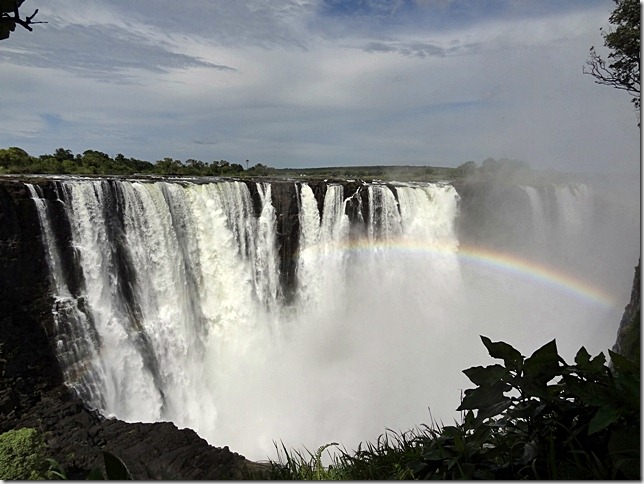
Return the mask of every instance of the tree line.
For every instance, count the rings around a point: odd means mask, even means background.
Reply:
[[[24,150],[18,147],[10,147],[5,149],[0,149],[0,174],[67,174],[90,175],[138,175],[211,176],[227,176],[250,175],[259,176],[268,175],[272,169],[265,165],[259,163],[245,170],[240,163],[231,163],[225,160],[217,160],[209,162],[193,159],[183,161],[167,157],[152,163],[148,161],[125,157],[121,152],[114,157],[100,151],[92,150],[87,150],[80,154],[75,154],[70,150],[62,148],[56,149],[54,153],[37,156],[31,156]]]

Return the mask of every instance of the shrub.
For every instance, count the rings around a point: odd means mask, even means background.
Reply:
[[[50,477],[48,473],[51,465],[46,456],[47,447],[41,434],[33,428],[22,428],[15,430],[11,430],[0,435],[0,479],[7,480],[27,479],[32,480],[41,480]]]
[[[473,367],[463,371],[478,388],[467,389],[458,410],[467,412],[462,425],[443,428],[438,438],[426,441],[423,457],[413,465],[416,476],[427,478],[546,479],[640,479],[640,378],[638,365],[609,350],[614,370],[608,367],[603,353],[592,359],[583,346],[578,352],[573,365],[567,364],[558,354],[555,341],[551,341],[526,358],[506,342],[493,342],[482,335],[482,340],[491,356],[504,362],[484,367]]]

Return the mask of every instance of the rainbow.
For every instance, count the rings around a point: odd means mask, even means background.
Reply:
[[[528,278],[538,283],[546,285],[580,299],[608,308],[616,307],[617,302],[615,296],[581,278],[565,272],[560,269],[526,259],[513,254],[496,251],[487,248],[460,246],[458,253],[459,259],[472,263],[480,265],[521,278]]]
[[[530,280],[567,294],[573,297],[608,309],[616,307],[618,298],[588,281],[554,267],[533,261],[518,255],[482,247],[459,245],[455,243],[439,243],[434,241],[429,243],[425,240],[395,239],[384,242],[375,242],[362,238],[358,238],[350,241],[312,246],[306,249],[328,253],[338,250],[363,253],[375,251],[388,252],[392,251],[405,253],[410,255],[427,253],[437,255],[455,254],[460,262],[484,267],[497,272],[503,272],[517,278]]]

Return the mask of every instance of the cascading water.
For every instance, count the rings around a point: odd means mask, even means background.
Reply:
[[[313,448],[335,440],[349,447],[378,436],[386,427],[404,430],[428,420],[427,407],[447,424],[454,417],[461,389],[469,386],[460,370],[487,361],[478,334],[506,340],[529,353],[555,335],[571,351],[585,343],[578,333],[608,316],[585,302],[573,302],[531,281],[511,279],[478,262],[487,262],[459,240],[457,226],[460,198],[453,186],[446,184],[364,184],[351,194],[340,184],[330,184],[319,201],[308,183],[296,183],[299,229],[299,249],[296,255],[296,284],[293,300],[287,303],[280,277],[278,219],[270,183],[254,183],[255,199],[246,183],[236,181],[188,182],[67,179],[56,182],[60,201],[45,200],[36,186],[28,185],[37,208],[52,277],[59,356],[68,384],[89,404],[106,414],[130,421],[172,420],[180,427],[191,427],[214,445],[226,445],[254,460],[274,456],[274,442]],[[535,240],[586,234],[592,215],[588,186],[543,188],[523,187]],[[69,290],[47,204],[64,203],[80,281],[77,293]],[[351,218],[348,204],[358,204],[358,215]],[[612,345],[603,338],[599,350]],[[536,341],[533,327],[541,333]]]
[[[549,185],[539,188],[524,186],[520,187],[528,195],[531,212],[532,227],[531,238],[534,243],[539,245],[562,246],[573,246],[593,232],[593,199],[592,190],[589,185],[578,183],[569,184]]]

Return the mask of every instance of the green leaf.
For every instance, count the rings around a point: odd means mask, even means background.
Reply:
[[[563,379],[565,383],[565,395],[577,398],[586,405],[591,405],[600,407],[605,405],[612,401],[613,397],[607,386],[592,382],[584,381],[574,376],[564,374]]]
[[[500,365],[496,364],[485,367],[478,366],[463,370],[463,373],[475,384],[480,386],[494,383],[502,379],[510,376],[508,370]]]
[[[575,357],[575,361],[576,365],[583,369],[587,368],[590,362],[590,355],[584,346],[582,346],[577,353]]]
[[[505,342],[493,342],[488,338],[481,335],[480,338],[488,350],[490,356],[494,358],[503,360],[507,368],[518,371],[521,369],[523,362],[523,357],[520,352]]]
[[[509,400],[504,394],[505,391],[510,391],[511,387],[507,384],[502,382],[498,382],[492,385],[465,390],[465,395],[457,411],[486,408],[497,404]]]
[[[639,373],[639,366],[630,360],[623,356],[610,350],[608,350],[609,355],[613,366],[617,372],[634,373]]]
[[[484,422],[487,418],[501,416],[505,410],[509,408],[513,403],[511,399],[507,398],[506,399],[498,403],[479,409],[475,421],[475,425],[479,425]]]
[[[621,454],[626,455],[632,454],[637,455],[639,454],[640,442],[640,437],[638,432],[633,432],[632,428],[619,428],[611,433],[611,436],[608,445],[608,451],[610,455],[614,457]]]
[[[615,379],[616,390],[618,393],[620,400],[623,404],[624,408],[634,413],[639,413],[641,399],[640,392],[640,378],[639,374],[634,374],[618,373]]]
[[[539,376],[543,378],[547,378],[548,381],[559,373],[559,363],[562,361],[557,351],[556,340],[553,340],[536,350],[530,357],[525,360],[523,368],[524,372],[532,376]]]
[[[604,366],[606,362],[606,358],[604,354],[603,353],[599,353],[598,355],[591,359],[590,366],[589,370],[595,371],[599,371],[604,369]]]
[[[90,472],[87,477],[86,480],[105,480],[105,478],[102,472],[99,468],[95,468],[90,471]]]
[[[103,455],[105,466],[106,472],[106,476],[108,480],[130,480],[132,479],[128,470],[124,463],[116,456],[107,451],[103,451]]]
[[[596,373],[605,371],[606,356],[601,352],[593,358],[591,358],[585,347],[582,346],[575,357],[576,369],[584,373]]]
[[[616,408],[609,404],[602,406],[591,420],[589,424],[588,435],[591,435],[602,430],[618,420],[621,414],[621,410]]]
[[[464,453],[466,448],[465,443],[463,439],[460,434],[460,433],[454,435],[454,446],[457,451],[462,454]]]

